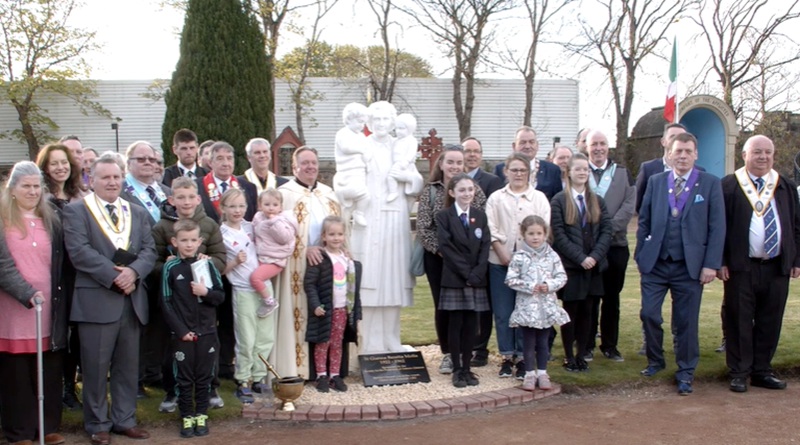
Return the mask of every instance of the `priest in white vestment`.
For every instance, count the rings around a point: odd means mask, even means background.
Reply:
[[[270,363],[282,377],[295,376],[309,378],[309,357],[308,344],[305,340],[307,320],[307,298],[302,284],[308,260],[315,264],[322,260],[320,239],[323,219],[330,215],[340,215],[340,206],[333,189],[317,181],[319,170],[316,151],[305,146],[297,149],[293,154],[292,161],[295,178],[277,189],[283,194],[283,209],[291,211],[298,223],[295,251],[288,259],[287,265],[278,277],[276,286],[279,305],[278,309],[276,342],[270,357]]]

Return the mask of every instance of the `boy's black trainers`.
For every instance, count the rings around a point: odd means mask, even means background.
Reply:
[[[526,372],[525,368],[525,364],[523,360],[519,360],[515,365],[516,370],[515,373],[515,378],[520,381],[524,380],[524,379]]]
[[[513,365],[511,360],[506,359],[502,362],[500,371],[499,372],[499,377],[504,378],[511,377],[513,373]]]
[[[319,376],[316,381],[316,388],[318,392],[326,393],[329,392],[329,380],[327,376]]]
[[[338,375],[334,376],[330,379],[330,381],[329,386],[336,391],[345,392],[346,392],[348,388],[341,377]]]
[[[209,434],[209,430],[207,424],[208,416],[204,414],[195,416],[195,435],[199,437],[205,436]]]
[[[195,435],[195,417],[184,417],[182,420],[182,427],[180,431],[180,436],[184,438],[189,438]]]

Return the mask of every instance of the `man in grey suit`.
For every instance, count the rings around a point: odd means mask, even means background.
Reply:
[[[645,330],[648,367],[640,373],[648,378],[666,367],[663,351],[662,306],[667,290],[672,292],[672,308],[675,337],[675,356],[678,368],[675,375],[680,396],[692,393],[693,374],[699,360],[699,342],[698,335],[699,313],[703,286],[711,282],[721,267],[726,228],[724,202],[719,178],[695,168],[694,164],[697,157],[697,139],[687,132],[676,136],[669,144],[669,155],[673,170],[650,177],[639,214],[637,241],[634,258],[641,274],[641,317]]]
[[[106,445],[110,443],[110,431],[136,439],[146,439],[150,434],[137,426],[135,417],[140,333],[142,326],[148,322],[148,305],[146,291],[141,281],[154,268],[156,253],[146,210],[119,198],[122,186],[122,171],[113,159],[98,159],[92,168],[91,181],[94,192],[64,208],[63,215],[66,248],[76,270],[76,279],[70,319],[77,323],[81,342],[83,381],[84,427],[91,436],[92,445]],[[107,392],[107,378],[109,372],[112,404],[109,415]]]

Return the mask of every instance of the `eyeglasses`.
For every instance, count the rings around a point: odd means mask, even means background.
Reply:
[[[158,159],[155,157],[131,157],[128,159],[137,161],[139,164],[150,163],[154,164],[158,162]]]
[[[515,175],[519,175],[528,173],[529,170],[527,169],[509,169],[508,171],[513,174]]]

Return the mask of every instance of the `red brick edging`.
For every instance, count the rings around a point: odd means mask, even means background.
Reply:
[[[244,406],[242,412],[243,417],[247,418],[269,420],[286,420],[308,422],[371,421],[410,419],[431,416],[441,416],[525,404],[561,393],[561,386],[553,383],[553,388],[546,391],[538,389],[534,392],[524,391],[518,387],[452,398],[390,404],[356,405],[298,405],[294,412],[285,412],[280,410],[277,403],[273,406],[266,407],[260,402]]]

